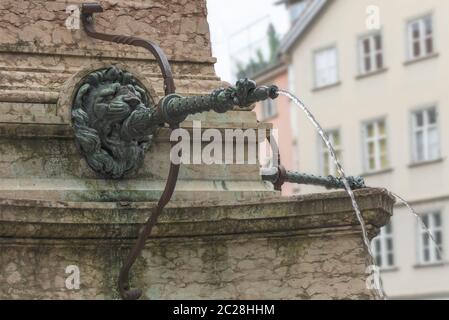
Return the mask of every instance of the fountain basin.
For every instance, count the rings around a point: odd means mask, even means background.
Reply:
[[[262,200],[181,202],[171,202],[162,215],[131,273],[131,284],[144,289],[143,299],[368,299],[375,298],[375,291],[369,290],[365,286],[367,256],[364,250],[358,222],[355,216],[348,196],[343,191],[286,198],[270,198]],[[28,298],[33,299],[107,299],[118,298],[116,283],[119,268],[155,203],[149,202],[75,202],[9,199],[0,201],[0,283],[0,299]],[[380,228],[388,222],[393,210],[394,198],[384,189],[362,189],[355,192],[370,237],[375,236]],[[66,287],[66,267],[76,265],[80,272],[80,289],[71,290]]]

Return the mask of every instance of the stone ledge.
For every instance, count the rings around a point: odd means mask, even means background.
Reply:
[[[272,234],[290,232],[312,233],[318,231],[322,233],[351,229],[359,230],[359,225],[349,199],[343,191],[286,198],[274,198],[257,201],[186,202],[182,204],[171,202],[166,208],[154,230],[152,238],[188,237],[266,233]],[[123,239],[136,238],[140,227],[146,220],[151,209],[155,207],[155,203],[65,202],[58,201],[12,200],[0,200],[0,238],[11,238],[90,239],[104,239],[108,238]],[[385,189],[363,189],[355,192],[358,203],[372,236],[376,233],[378,228],[386,224],[392,214],[394,198]]]
[[[14,120],[9,120],[4,116],[0,116],[0,137],[29,138],[55,138],[74,139],[74,133],[72,128],[71,121],[59,116],[30,116],[28,119],[24,116],[19,116]],[[255,114],[246,110],[241,110],[227,112],[225,117],[223,114],[218,114],[212,111],[197,115],[189,116],[186,121],[181,123],[181,127],[189,130],[193,128],[193,120],[201,121],[201,129],[204,130],[213,128],[224,132],[225,129],[255,129],[268,130],[272,128],[272,125],[268,123],[258,123],[255,119]],[[156,139],[161,140],[168,140],[170,134],[168,128],[162,128],[159,133]]]
[[[98,42],[96,49],[91,49],[87,51],[85,48],[72,48],[60,49],[53,46],[42,47],[38,47],[31,43],[27,43],[22,45],[14,44],[0,44],[0,53],[9,53],[17,55],[31,55],[35,56],[40,55],[60,57],[77,57],[86,59],[91,58],[97,58],[106,59],[110,58],[114,59],[138,61],[156,61],[156,58],[147,50],[140,47],[127,46],[118,44],[112,44],[108,42]],[[182,62],[206,64],[213,64],[217,62],[216,57],[193,56],[173,54],[166,54],[170,62]],[[105,44],[109,47],[116,47],[118,50],[113,50],[97,49],[100,47]]]

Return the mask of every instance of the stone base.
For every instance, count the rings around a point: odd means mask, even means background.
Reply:
[[[248,201],[185,203],[171,202],[163,213],[143,253],[131,271],[132,286],[143,289],[145,299],[375,299],[375,293],[365,288],[367,255],[364,249],[359,226],[348,197],[344,192],[337,192],[280,199],[268,199],[255,202]],[[110,299],[119,298],[116,288],[119,269],[154,203],[68,202],[56,202],[33,200],[0,200],[0,299]],[[365,218],[370,237],[374,236],[380,227],[387,223],[392,212],[394,200],[384,189],[364,189],[356,192],[357,200]],[[67,289],[66,281],[70,282],[71,273],[65,273],[69,265],[78,266],[80,273],[80,289]]]

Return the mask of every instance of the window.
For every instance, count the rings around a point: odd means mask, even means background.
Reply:
[[[327,147],[319,135],[320,155],[321,174],[326,176],[328,175],[332,175],[334,176],[339,175],[338,171]],[[340,132],[337,130],[327,132],[327,135],[331,144],[333,145],[337,157],[341,162],[341,145]]]
[[[433,23],[432,16],[427,16],[408,22],[408,35],[409,59],[413,60],[432,54],[434,51],[434,40]]]
[[[437,121],[438,114],[436,108],[432,107],[424,110],[420,110],[412,113],[412,130],[413,152],[412,157],[414,162],[432,161],[440,157],[440,148],[439,135]]]
[[[372,34],[368,36],[364,37],[359,40],[360,60],[360,70],[361,74],[365,74],[376,71],[382,69],[384,65],[383,61],[382,42],[381,34],[379,33],[377,34]]]
[[[387,148],[387,144],[386,123],[385,119],[380,119],[382,120],[378,120],[364,124],[363,128],[364,148],[364,165],[365,171],[377,171],[382,170],[388,168],[389,164]]]
[[[315,53],[314,61],[315,65],[315,85],[317,88],[326,86],[334,84],[338,82],[337,61],[337,52],[335,47],[322,50]]]
[[[442,258],[439,251],[438,252],[438,247],[441,248],[442,242],[442,216],[440,212],[433,212],[421,215],[421,218],[423,222],[427,227],[435,240],[437,244],[435,244],[423,227],[419,224],[418,229],[419,255],[419,260],[420,264],[430,264],[440,262]]]
[[[265,99],[267,100],[262,101],[262,115],[263,119],[267,119],[272,117],[276,115],[277,114],[275,100],[269,99]]]
[[[395,264],[394,258],[393,243],[392,225],[390,221],[390,223],[383,227],[380,231],[379,235],[373,239],[371,244],[373,253],[374,255],[376,264],[381,268],[392,268]]]

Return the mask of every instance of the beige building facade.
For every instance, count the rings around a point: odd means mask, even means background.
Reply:
[[[429,227],[443,251],[442,257],[433,243],[422,232],[416,220],[404,206],[398,203],[390,225],[373,244],[387,294],[392,298],[449,298],[449,267],[444,252],[449,246],[449,97],[447,87],[449,76],[449,28],[448,24],[449,2],[440,0],[382,0],[341,0],[327,1],[318,0],[309,2],[304,12],[295,22],[281,44],[281,52],[291,65],[289,69],[294,73],[294,91],[309,107],[333,141],[347,174],[364,176],[368,186],[384,187],[410,201]],[[300,171],[323,174],[336,174],[335,169],[314,128],[300,111],[296,111],[299,149],[298,159]],[[301,193],[314,192],[319,189],[301,187]]]

